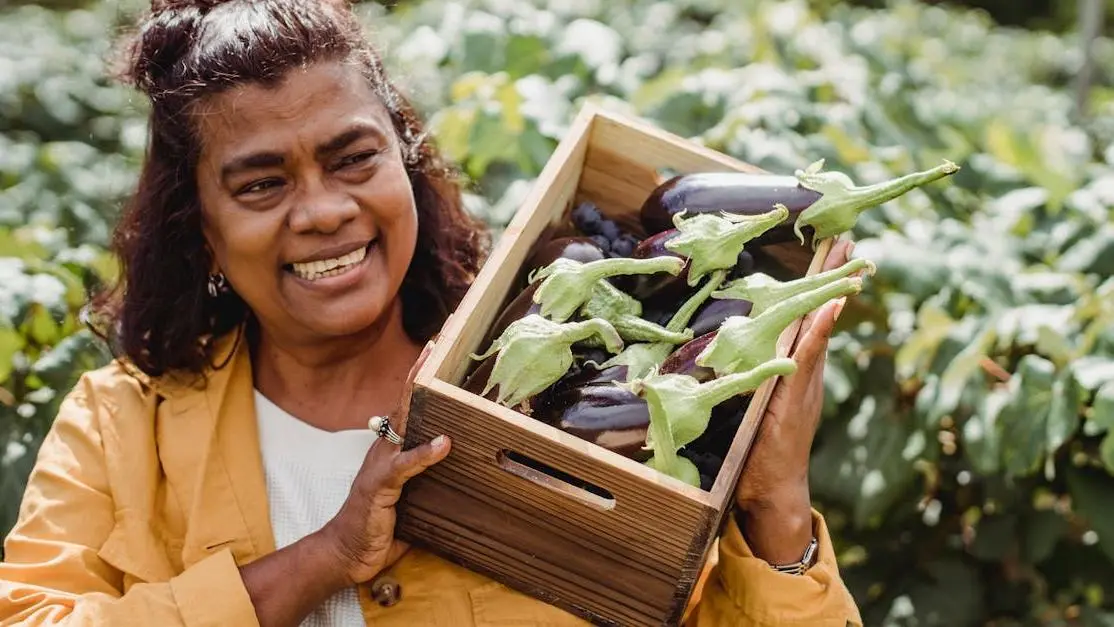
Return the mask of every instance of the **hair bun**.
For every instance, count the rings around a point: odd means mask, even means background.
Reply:
[[[151,5],[151,9],[152,13],[185,9],[197,9],[203,11],[207,11],[215,6],[232,0],[152,0]]]

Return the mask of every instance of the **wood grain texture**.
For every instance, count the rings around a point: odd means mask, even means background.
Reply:
[[[589,107],[581,111],[459,307],[445,325],[435,347],[417,378],[406,435],[406,448],[444,433],[454,440],[450,457],[408,483],[398,509],[397,536],[600,625],[675,625],[680,621],[703,565],[733,499],[733,492],[775,382],[769,381],[757,390],[711,491],[704,491],[457,387],[471,366],[468,354],[485,349],[479,344],[522,278],[520,268],[536,242],[560,232],[574,202],[591,200],[610,218],[641,234],[638,214],[643,201],[660,181],[659,167],[684,172],[737,170],[758,173],[758,169],[643,123]],[[768,257],[793,277],[815,272],[831,244],[827,241],[814,251],[793,242],[769,247]],[[779,339],[779,355],[787,355],[798,333],[799,320]],[[543,466],[572,477],[569,481],[543,474]],[[507,465],[508,451],[518,460],[533,460],[527,465]],[[601,496],[590,496],[582,490],[603,491]]]

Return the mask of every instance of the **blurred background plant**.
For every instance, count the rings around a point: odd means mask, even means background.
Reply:
[[[820,1],[728,0],[424,0],[359,6],[391,66],[430,120],[438,142],[471,179],[468,205],[498,232],[509,220],[579,107],[586,101],[642,118],[767,169],[787,173],[820,157],[864,184],[951,159],[964,167],[947,185],[932,186],[864,214],[854,234],[858,253],[877,261],[880,271],[845,313],[831,351],[826,416],[814,453],[814,497],[829,519],[843,570],[870,626],[1114,625],[1114,409],[1114,40],[1095,39],[1090,88],[1080,93],[1073,84],[1085,62],[1073,2],[978,0],[979,10],[908,0]],[[57,2],[0,8],[0,189],[0,535],[14,520],[30,466],[61,399],[81,373],[109,358],[77,320],[88,290],[114,277],[114,262],[105,251],[116,211],[134,179],[146,133],[142,101],[104,78],[109,45],[139,2]]]

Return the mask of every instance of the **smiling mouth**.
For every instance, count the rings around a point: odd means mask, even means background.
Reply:
[[[368,245],[341,256],[334,258],[301,263],[286,264],[285,269],[302,279],[312,281],[341,275],[354,269],[365,259],[370,247],[376,242],[372,241]]]

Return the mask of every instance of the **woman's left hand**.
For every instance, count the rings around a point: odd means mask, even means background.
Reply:
[[[803,556],[813,534],[808,475],[811,447],[819,424],[823,402],[823,378],[828,342],[844,301],[840,300],[824,305],[806,317],[791,357],[797,362],[798,370],[792,375],[781,379],[776,385],[748,456],[736,494],[740,525],[751,549],[757,557],[776,564],[793,563]],[[847,263],[854,246],[848,241],[839,240],[833,245],[822,270],[832,269]]]

